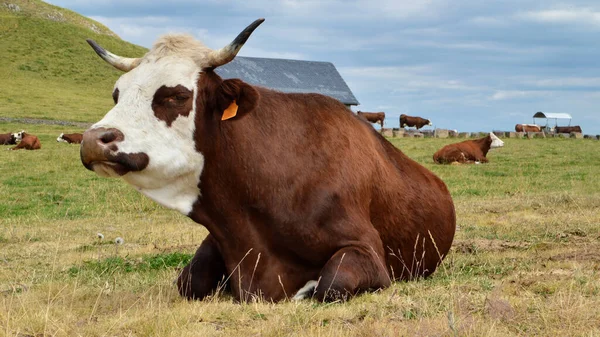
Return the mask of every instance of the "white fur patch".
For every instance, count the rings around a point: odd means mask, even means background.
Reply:
[[[310,280],[300,289],[298,291],[292,298],[292,300],[298,301],[299,300],[303,300],[303,299],[312,297],[315,290],[318,284],[318,281],[314,280]]]
[[[159,203],[187,215],[192,209],[193,204],[200,194],[198,183],[204,164],[204,156],[195,150],[194,129],[197,90],[196,86],[201,69],[190,59],[173,55],[157,58],[147,55],[139,66],[121,76],[115,86],[119,91],[119,100],[115,107],[106,114],[104,118],[91,127],[116,128],[124,134],[124,140],[118,143],[118,152],[131,153],[146,153],[149,157],[149,164],[143,171],[126,173],[122,178],[142,193]],[[188,116],[180,116],[169,126],[155,116],[151,105],[155,92],[162,86],[174,87],[180,84],[193,92],[193,106]]]
[[[57,142],[67,142],[67,141],[63,139],[64,133],[61,133],[57,138]]]
[[[20,142],[22,140],[22,136],[25,131],[23,130],[17,133],[12,134],[15,138],[16,142]]]
[[[495,148],[502,147],[504,146],[504,142],[495,135],[494,133],[490,132],[490,136],[492,140],[492,142],[490,146],[491,149]]]

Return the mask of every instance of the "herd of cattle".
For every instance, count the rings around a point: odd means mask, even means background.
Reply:
[[[29,150],[37,150],[41,149],[41,143],[38,137],[32,134],[28,133],[24,130],[14,133],[10,133],[0,134],[0,145],[17,145],[7,150],[18,150],[22,149]],[[79,133],[72,133],[68,134],[62,133],[57,137],[57,142],[63,142],[77,144],[81,143],[83,134]]]

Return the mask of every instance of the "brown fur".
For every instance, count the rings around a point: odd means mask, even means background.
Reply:
[[[486,163],[489,161],[486,157],[492,142],[490,135],[474,140],[467,140],[462,142],[446,145],[435,153],[433,157],[434,162],[440,164],[450,164],[455,162],[462,163],[473,163],[477,161],[482,163]]]
[[[13,150],[17,150],[21,149],[32,150],[36,150],[41,149],[41,144],[38,138],[34,135],[26,133],[23,133],[22,139],[17,146],[16,146],[10,149]]]
[[[540,126],[532,124],[516,124],[515,127],[515,131],[518,132],[540,132],[542,131]]]
[[[204,154],[205,162],[199,186],[202,192],[189,216],[206,227],[210,233],[199,248],[191,263],[184,268],[178,280],[180,294],[190,298],[203,298],[214,291],[218,282],[229,276],[227,285],[236,299],[245,300],[257,295],[275,301],[290,297],[309,280],[320,280],[314,296],[320,300],[342,298],[366,290],[387,287],[392,280],[407,280],[430,275],[449,251],[455,231],[455,211],[450,194],[445,184],[431,172],[402,153],[338,101],[318,94],[287,94],[249,85],[239,80],[224,80],[210,70],[200,76],[196,106],[196,149]],[[221,115],[234,99],[240,107],[236,117],[222,122]]]
[[[580,126],[563,126],[565,127],[556,126],[554,132],[557,133],[568,133],[575,132],[582,133],[582,130]]]
[[[357,111],[357,115],[362,117],[368,121],[368,122],[375,123],[379,122],[381,126],[382,129],[384,126],[385,113],[383,112],[367,112]]]
[[[400,127],[402,128],[406,126],[411,127],[416,127],[417,130],[425,126],[430,124],[430,120],[419,117],[414,117],[403,114],[401,114],[400,117]]]
[[[64,133],[62,137],[67,143],[74,144],[79,144],[81,143],[83,138],[83,134],[79,133],[72,133],[68,134]]]
[[[12,133],[8,133],[6,134],[0,134],[0,145],[12,145],[16,144],[16,140]]]

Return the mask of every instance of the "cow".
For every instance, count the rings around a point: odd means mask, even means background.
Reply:
[[[362,117],[368,121],[368,122],[375,123],[380,123],[382,130],[384,126],[385,113],[383,112],[367,112],[357,111],[357,115]]]
[[[582,133],[582,131],[581,127],[577,125],[578,126],[556,126],[554,130],[555,133],[569,133],[573,132]]]
[[[447,145],[436,152],[433,156],[434,162],[440,164],[465,163],[487,163],[488,159],[485,157],[490,149],[504,146],[504,142],[491,132],[485,137],[474,140],[468,140],[461,142]]]
[[[534,124],[516,124],[515,127],[515,131],[518,132],[540,132],[542,131],[542,127],[538,125]]]
[[[0,145],[13,145],[17,144],[17,142],[21,141],[24,131],[21,131],[16,133],[12,133],[0,134]]]
[[[320,301],[345,300],[360,292],[388,287],[393,280],[409,280],[428,276],[434,272],[449,251],[455,233],[456,219],[454,204],[445,183],[430,171],[404,154],[338,100],[317,93],[286,93],[248,84],[238,79],[222,79],[214,69],[231,61],[252,33],[265,19],[258,19],[241,32],[229,45],[213,51],[188,35],[173,34],[160,37],[142,58],[125,58],[107,51],[92,40],[87,41],[100,57],[124,73],[114,85],[113,96],[116,104],[103,118],[84,132],[80,153],[82,164],[100,176],[121,178],[154,201],[180,212],[206,228],[208,233],[189,264],[181,270],[176,282],[180,294],[187,299],[202,299],[216,292],[229,292],[240,303],[255,298],[277,301],[312,297]]]
[[[82,140],[83,134],[81,133],[72,133],[68,134],[62,133],[57,137],[57,142],[63,142],[71,144],[80,144]]]
[[[415,117],[406,115],[401,113],[400,118],[400,126],[401,128],[408,127],[414,127],[418,130],[426,125],[431,126],[432,124],[430,120],[419,117]]]
[[[9,149],[10,150],[17,150],[21,149],[30,150],[36,150],[41,149],[41,144],[37,136],[22,131],[22,138],[20,142],[14,147]]]

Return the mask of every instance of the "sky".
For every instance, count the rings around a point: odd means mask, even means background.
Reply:
[[[585,134],[600,134],[600,1],[508,0],[422,0],[416,1],[394,0],[283,0],[279,1],[185,0],[154,1],[142,0],[48,0],[49,3],[72,10],[102,23],[126,41],[149,48],[160,34],[176,32],[190,33],[210,47],[217,50],[232,41],[239,32],[256,19],[262,17],[267,19],[252,35],[238,55],[252,57],[282,58],[332,62],[340,73],[360,103],[353,111],[384,111],[386,115],[385,127],[398,127],[400,114],[429,118],[435,127],[465,131],[512,131],[516,123],[533,123],[532,115],[537,111],[569,113],[573,117],[571,124],[581,126]],[[567,125],[569,120],[559,120],[559,125]],[[535,120],[544,125],[546,120]]]

